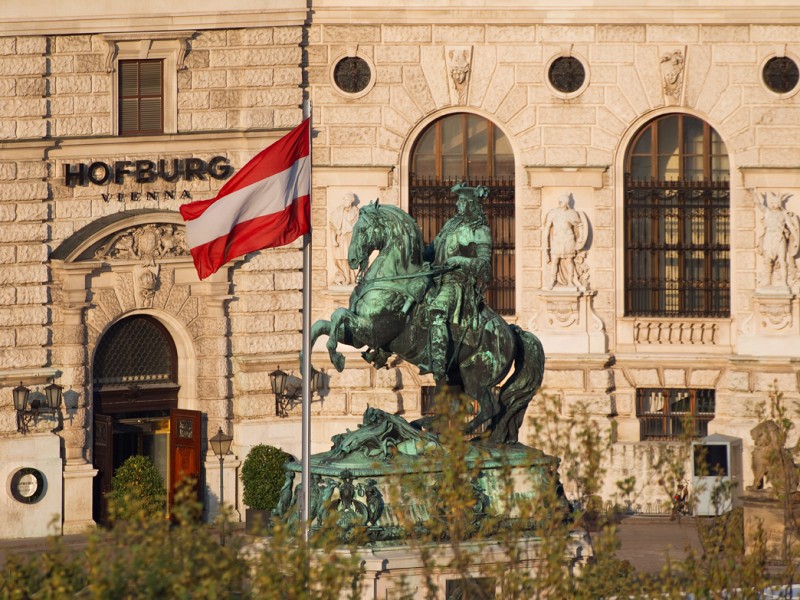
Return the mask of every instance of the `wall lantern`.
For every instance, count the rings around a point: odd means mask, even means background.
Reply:
[[[273,395],[274,393],[276,400],[276,416],[283,417],[288,417],[288,409],[301,400],[302,392],[302,381],[295,377],[290,375],[279,368],[269,374]],[[317,392],[321,378],[322,373],[312,367],[310,381],[310,393],[312,397]]]
[[[63,387],[53,382],[44,388],[44,402],[38,397],[30,398],[31,390],[21,383],[12,390],[13,403],[17,414],[17,430],[24,435],[28,433],[31,424],[35,423],[40,414],[56,414],[60,407],[62,398]]]

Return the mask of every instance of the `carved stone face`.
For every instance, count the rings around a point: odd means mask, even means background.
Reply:
[[[469,66],[465,66],[461,67],[455,67],[451,69],[451,76],[456,84],[460,85],[464,83],[468,74],[469,70]]]

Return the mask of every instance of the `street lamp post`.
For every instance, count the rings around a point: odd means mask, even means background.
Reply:
[[[215,436],[209,439],[209,443],[214,453],[218,458],[220,463],[220,499],[219,503],[221,522],[220,543],[223,547],[225,544],[225,525],[223,512],[224,506],[224,485],[223,470],[224,458],[229,452],[233,437],[224,433],[221,426]]]

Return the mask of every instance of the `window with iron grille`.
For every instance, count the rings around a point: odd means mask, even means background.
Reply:
[[[119,129],[120,135],[137,135],[163,133],[164,129],[163,124],[163,60],[120,60],[118,64],[119,80],[118,92],[119,96]]]
[[[172,338],[161,323],[149,316],[137,315],[122,320],[112,326],[103,336],[95,352],[93,368],[93,383],[97,386],[123,386],[153,384],[165,385],[177,383],[177,354]]]
[[[686,115],[669,115],[652,121],[636,135],[626,158],[624,202],[625,240],[625,313],[630,316],[694,317],[727,317],[730,313],[730,195],[728,154],[719,134],[702,120]]]
[[[640,440],[671,440],[689,437],[703,437],[708,435],[708,423],[715,417],[715,389],[641,388],[636,390],[636,409],[640,424]]]
[[[515,238],[514,223],[515,209],[514,156],[510,143],[504,133],[490,121],[477,115],[460,113],[446,116],[434,122],[424,130],[415,144],[411,156],[410,197],[409,212],[420,226],[425,244],[429,244],[447,220],[455,214],[456,195],[449,190],[458,182],[466,181],[469,186],[486,185],[490,191],[489,197],[484,199],[483,206],[492,235],[492,280],[486,292],[486,301],[498,314],[515,314]]]

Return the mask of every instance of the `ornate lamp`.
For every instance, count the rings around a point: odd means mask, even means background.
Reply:
[[[52,381],[49,385],[44,388],[47,408],[55,412],[60,406],[62,398],[63,387]]]
[[[30,389],[26,387],[20,382],[19,386],[15,387],[12,391],[14,406],[18,413],[25,411],[27,407],[28,400],[30,393]]]
[[[288,391],[289,374],[279,368],[270,373],[270,381],[273,393],[276,399],[276,415],[280,417],[288,417],[288,407],[299,400],[303,389],[298,387],[293,387],[291,391]],[[312,367],[311,374],[309,379],[310,393],[312,397],[318,391],[321,378],[321,372]]]
[[[218,457],[220,464],[220,500],[219,505],[221,516],[224,506],[224,483],[223,470],[224,458],[229,452],[233,438],[223,432],[221,426],[215,435],[208,440],[214,454]],[[223,515],[221,520],[220,543],[223,547],[225,544],[225,538],[224,517]]]
[[[221,426],[215,436],[209,439],[209,443],[214,453],[221,461],[224,460],[224,456],[229,453],[233,438],[223,432]]]
[[[321,380],[322,373],[314,368],[312,366],[311,370],[310,383],[310,392],[312,397],[318,391]]]
[[[45,401],[43,405],[39,398],[30,399],[30,389],[25,387],[21,381],[19,385],[12,390],[12,395],[15,409],[17,413],[17,425],[18,431],[24,435],[28,433],[31,423],[35,423],[36,420],[41,413],[47,413],[56,414],[60,407],[63,387],[53,382],[44,388]]]

